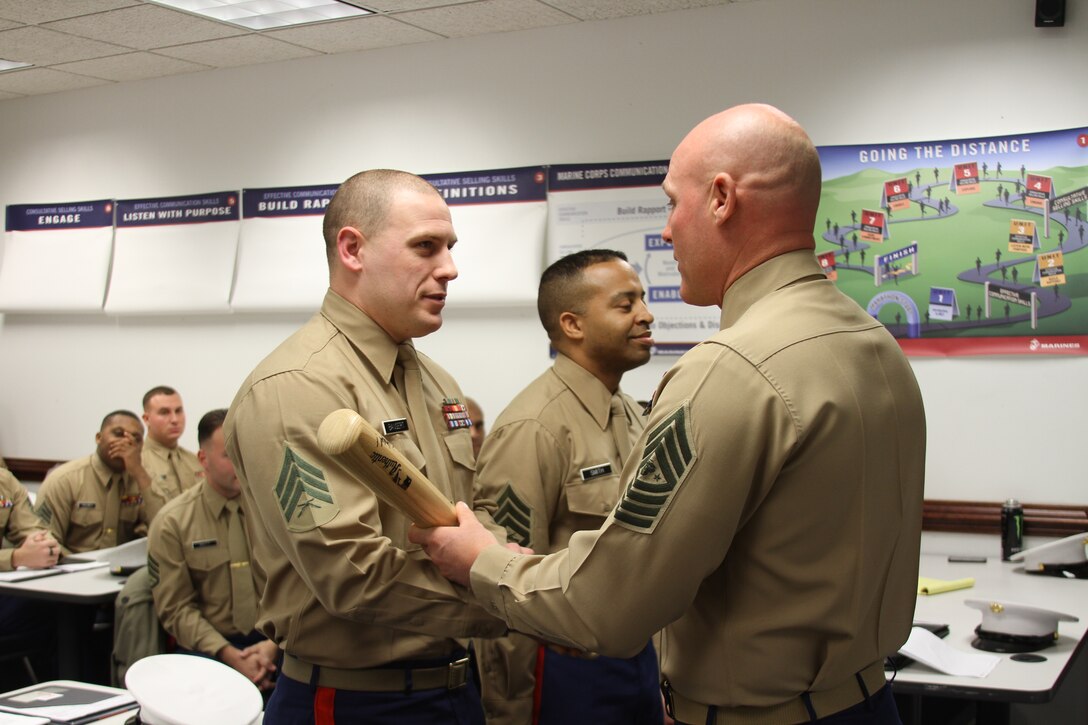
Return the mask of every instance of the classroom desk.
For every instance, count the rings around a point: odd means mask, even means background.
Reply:
[[[93,608],[107,602],[113,602],[124,584],[125,578],[110,574],[108,566],[71,573],[58,574],[14,583],[0,582],[0,594],[54,603],[57,616],[57,655],[58,679],[86,680],[86,673],[82,672],[80,654],[85,644],[82,640],[89,634],[89,622],[93,622]]]
[[[1002,660],[986,678],[957,677],[943,674],[916,662],[900,670],[893,680],[896,695],[913,698],[919,712],[922,697],[939,697],[974,701],[988,723],[1008,723],[1010,703],[1046,703],[1056,695],[1073,663],[1084,648],[1088,626],[1088,580],[1071,580],[1025,574],[1022,566],[991,557],[984,563],[950,563],[946,555],[922,554],[919,575],[941,579],[976,578],[974,587],[935,595],[918,596],[914,620],[948,624],[951,630],[945,641],[964,652],[981,652],[971,646],[975,628],[981,623],[981,612],[963,604],[966,599],[998,600],[1036,606],[1077,616],[1080,622],[1059,622],[1059,638],[1054,645],[1038,652],[1047,659],[1041,663],[1014,662],[1009,654],[997,654]]]

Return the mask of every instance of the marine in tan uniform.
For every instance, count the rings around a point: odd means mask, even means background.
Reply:
[[[223,661],[263,689],[271,688],[278,652],[276,645],[255,630],[255,590],[245,538],[244,513],[237,513],[240,489],[233,465],[226,453],[222,429],[226,409],[205,413],[198,426],[199,459],[206,474],[203,481],[168,503],[152,521],[148,536],[148,562],[156,613],[164,629],[175,638],[180,648]],[[243,538],[237,543],[231,537],[231,516],[240,516],[237,525]]]
[[[267,723],[322,720],[327,708],[334,707],[339,722],[483,721],[476,686],[466,684],[466,638],[506,633],[504,623],[465,601],[465,591],[451,586],[407,537],[410,521],[377,499],[342,460],[323,453],[315,435],[326,415],[342,407],[357,410],[452,499],[471,500],[474,461],[463,396],[452,377],[424,355],[419,355],[423,410],[411,411],[413,340],[440,328],[448,284],[457,274],[450,251],[456,240],[447,205],[436,190],[416,175],[378,169],[345,180],[325,211],[324,226],[331,285],[319,313],[260,363],[238,392],[224,426],[228,450],[241,482],[260,595],[259,628],[285,651],[284,664],[265,717]],[[500,538],[504,531],[483,514]]]
[[[96,452],[90,456],[65,463],[48,474],[39,491],[35,509],[42,522],[61,545],[63,553],[76,553],[113,547],[146,534],[146,526],[157,510],[153,502],[144,498],[152,483],[140,460],[144,426],[133,412],[121,410],[110,413],[103,419],[100,430],[96,435]]]
[[[915,601],[924,476],[925,424],[921,394],[906,358],[887,331],[826,279],[813,255],[813,238],[821,175],[816,148],[796,122],[770,106],[748,105],[727,110],[700,123],[676,149],[664,185],[671,207],[663,238],[672,244],[681,277],[681,298],[693,305],[721,304],[721,331],[683,356],[661,382],[638,451],[624,468],[625,495],[600,531],[574,534],[567,550],[544,557],[521,556],[494,546],[462,513],[460,526],[413,533],[450,577],[471,584],[474,595],[518,630],[596,651],[625,656],[638,649],[650,633],[663,626],[662,667],[677,722],[807,722],[898,723],[881,661],[906,641]]]
[[[538,313],[557,356],[554,365],[520,392],[498,418],[477,462],[477,493],[499,502],[495,520],[506,527],[509,539],[544,554],[565,548],[573,531],[599,528],[623,493],[619,474],[643,427],[642,408],[619,388],[623,373],[648,362],[653,342],[649,328],[653,318],[644,302],[644,290],[637,274],[621,252],[594,248],[563,257],[543,272],[538,295]],[[597,722],[662,723],[655,653],[649,642],[634,659],[600,657],[592,660],[542,648],[534,638],[514,633],[503,639],[477,641],[485,711],[490,724]]]
[[[31,568],[47,568],[56,564],[60,551],[57,542],[45,529],[33,509],[26,488],[6,469],[0,469],[0,539],[6,539],[12,546],[0,548],[0,571],[11,571],[21,566]]]
[[[204,477],[204,470],[195,454],[179,445],[178,441],[184,432],[186,424],[185,410],[179,392],[168,386],[155,386],[143,396],[143,421],[148,426],[141,460],[152,479],[152,488],[147,498],[154,498],[158,509],[181,493],[194,487]]]
[[[468,413],[471,424],[470,431],[474,457],[478,457],[484,440],[486,436],[486,431],[485,416],[479,403],[470,397],[466,397],[464,402]]]

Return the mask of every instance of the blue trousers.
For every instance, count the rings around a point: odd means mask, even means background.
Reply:
[[[663,721],[663,709],[655,650],[651,642],[637,655],[629,659],[620,659],[603,656],[591,659],[566,656],[545,648],[543,671],[537,673],[538,700],[540,704],[538,723],[542,725],[608,725],[612,724],[637,725],[660,725]]]
[[[891,686],[886,685],[870,697],[868,703],[863,702],[841,711],[809,722],[819,725],[902,725],[892,691]],[[715,720],[712,715],[707,721],[706,725],[715,725]],[[678,720],[677,725],[704,725],[703,723],[681,723]],[[728,720],[723,717],[723,722]]]
[[[478,687],[471,676],[465,686],[450,690],[445,688],[399,692],[361,692],[318,687],[291,679],[281,674],[264,714],[264,725],[449,725],[485,725]]]

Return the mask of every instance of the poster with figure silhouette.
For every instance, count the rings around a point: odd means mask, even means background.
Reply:
[[[1088,127],[990,137],[818,147],[823,169],[823,185],[816,229],[817,255],[834,254],[837,286],[883,323],[910,355],[1088,354],[1088,142]],[[988,281],[1018,299],[1035,299],[1035,306],[1002,302],[990,311],[986,289]],[[956,295],[955,310],[930,308],[934,288]],[[888,200],[905,180],[908,185],[905,208],[888,210]],[[881,232],[868,216],[873,210],[885,214]]]

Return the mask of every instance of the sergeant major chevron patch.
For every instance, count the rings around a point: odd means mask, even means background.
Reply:
[[[697,457],[694,448],[690,430],[689,417],[690,413],[689,402],[685,402],[663,420],[647,435],[646,442],[636,474],[627,487],[613,514],[616,523],[637,532],[651,533],[667,507],[677,487],[684,479]]]

